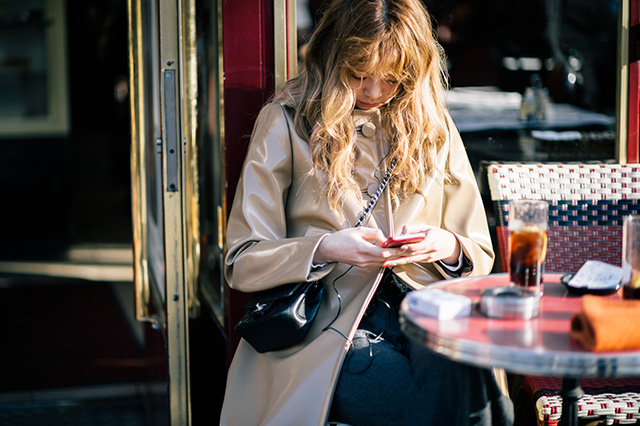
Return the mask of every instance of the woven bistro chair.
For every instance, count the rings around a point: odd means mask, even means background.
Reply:
[[[594,259],[621,266],[622,224],[623,217],[630,214],[640,214],[640,164],[623,165],[602,163],[595,164],[553,163],[490,163],[487,168],[489,187],[496,220],[496,234],[502,269],[505,273],[508,268],[508,202],[514,199],[531,199],[549,201],[548,245],[544,267],[546,272],[575,273],[585,261]],[[635,424],[640,417],[640,378],[582,379],[580,383],[585,395],[579,400],[578,415],[580,419],[599,420],[607,424]],[[516,420],[516,424],[527,424],[532,421],[534,413],[538,426],[557,425],[561,415],[562,398],[556,395],[561,386],[561,377],[513,376],[511,394],[518,413],[524,418]]]

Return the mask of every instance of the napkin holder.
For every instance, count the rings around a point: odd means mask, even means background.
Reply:
[[[471,299],[465,296],[448,292],[440,289],[426,289],[410,292],[406,296],[409,309],[424,315],[442,320],[446,320],[463,317],[469,317],[472,303]]]

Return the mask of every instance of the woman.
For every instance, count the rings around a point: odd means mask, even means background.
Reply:
[[[305,341],[288,349],[260,354],[242,340],[230,367],[221,421],[223,425],[322,425],[330,418],[352,424],[427,424],[447,418],[447,424],[499,424],[507,411],[489,372],[455,364],[411,345],[398,330],[397,307],[408,286],[416,290],[436,281],[463,275],[489,273],[494,258],[481,199],[462,143],[445,109],[441,49],[433,37],[429,18],[419,0],[334,0],[310,39],[301,72],[259,114],[228,223],[226,277],[231,287],[248,293],[294,282],[323,279],[326,290],[320,310]],[[415,232],[424,233],[423,241],[394,248],[380,248],[387,236]],[[364,225],[353,226],[391,168],[391,179]],[[384,271],[391,269],[404,283],[381,282]]]

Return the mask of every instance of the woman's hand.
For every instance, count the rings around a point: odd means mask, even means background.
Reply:
[[[385,260],[382,256],[382,249],[377,245],[385,240],[384,234],[378,229],[362,227],[345,229],[330,234],[323,238],[315,252],[313,263],[318,264],[324,263],[339,262],[360,267],[382,266],[383,261]]]
[[[424,262],[431,263],[440,260],[447,264],[454,265],[458,262],[460,251],[460,246],[459,242],[453,233],[437,227],[416,224],[403,226],[402,234],[406,234],[423,232],[426,236],[421,242],[403,245],[397,250],[402,250],[401,255],[392,257],[383,264],[384,267],[388,267],[415,262]]]
[[[460,253],[460,247],[457,238],[451,233],[440,228],[424,225],[412,225],[404,227],[402,233],[412,233],[425,232],[425,239],[418,243],[404,245],[398,248],[382,248],[378,246],[386,239],[380,230],[366,227],[345,229],[328,235],[321,241],[314,256],[313,263],[317,264],[339,262],[360,267],[382,266],[387,267],[416,262],[432,262],[440,260],[450,264],[456,264]]]

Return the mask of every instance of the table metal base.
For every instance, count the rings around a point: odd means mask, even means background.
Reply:
[[[558,393],[562,398],[562,414],[559,422],[559,426],[578,426],[578,415],[577,410],[578,406],[577,402],[584,394],[584,393],[580,386],[578,378],[564,377],[562,382],[562,386]]]

